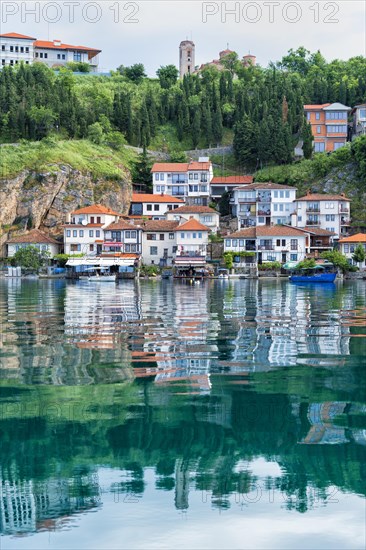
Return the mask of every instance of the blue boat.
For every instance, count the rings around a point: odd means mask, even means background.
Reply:
[[[336,280],[337,273],[334,269],[334,267],[318,265],[317,266],[309,268],[295,270],[290,274],[289,279],[291,282],[298,283],[332,283]]]

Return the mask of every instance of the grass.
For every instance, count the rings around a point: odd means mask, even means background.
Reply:
[[[0,147],[0,178],[6,178],[14,176],[26,169],[40,171],[45,170],[52,171],[52,165],[68,165],[84,173],[90,173],[92,177],[116,180],[126,176],[126,169],[131,168],[131,163],[135,157],[135,153],[131,150],[126,148],[117,151],[104,146],[97,146],[86,140],[60,140],[46,139],[40,142],[21,142],[18,146],[7,145]]]

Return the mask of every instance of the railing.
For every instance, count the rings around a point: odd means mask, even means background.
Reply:
[[[265,216],[269,216],[271,215],[271,211],[269,210],[260,210],[260,208],[257,212],[257,215]]]
[[[307,207],[306,210],[306,212],[320,213],[320,207],[315,207],[317,208],[311,207]]]
[[[269,250],[270,251],[274,251],[274,246],[269,244],[267,245],[259,245],[258,248],[259,251],[265,250],[265,251]]]
[[[255,198],[248,198],[238,197],[238,202],[241,203],[256,203],[257,201],[257,199]]]
[[[347,208],[345,208],[341,207],[339,211],[341,214],[343,214],[341,213],[347,214],[349,213],[349,209]]]
[[[309,226],[313,226],[320,225],[320,220],[306,220],[306,225]]]
[[[202,252],[194,252],[189,251],[185,252],[178,252],[176,255],[177,258],[205,258],[206,256],[207,255]]]
[[[340,224],[343,225],[349,225],[350,223],[350,219],[342,219],[341,217]]]

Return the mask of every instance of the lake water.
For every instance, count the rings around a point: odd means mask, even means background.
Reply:
[[[283,280],[207,281],[199,285],[168,281],[101,283],[53,281],[21,281],[0,279],[0,507],[1,549],[41,549],[194,548],[361,549],[365,544],[366,379],[365,374],[366,328],[366,286],[364,281],[298,286]]]

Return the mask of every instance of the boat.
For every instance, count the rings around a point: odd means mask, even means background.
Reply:
[[[95,282],[115,282],[116,280],[116,275],[108,272],[103,272],[103,268],[97,267],[92,267],[86,270],[91,272],[86,275],[80,275],[79,279],[82,281]]]
[[[332,283],[335,281],[337,274],[331,267],[322,265],[317,265],[317,266],[300,269],[294,269],[289,276],[289,280],[294,283]]]

